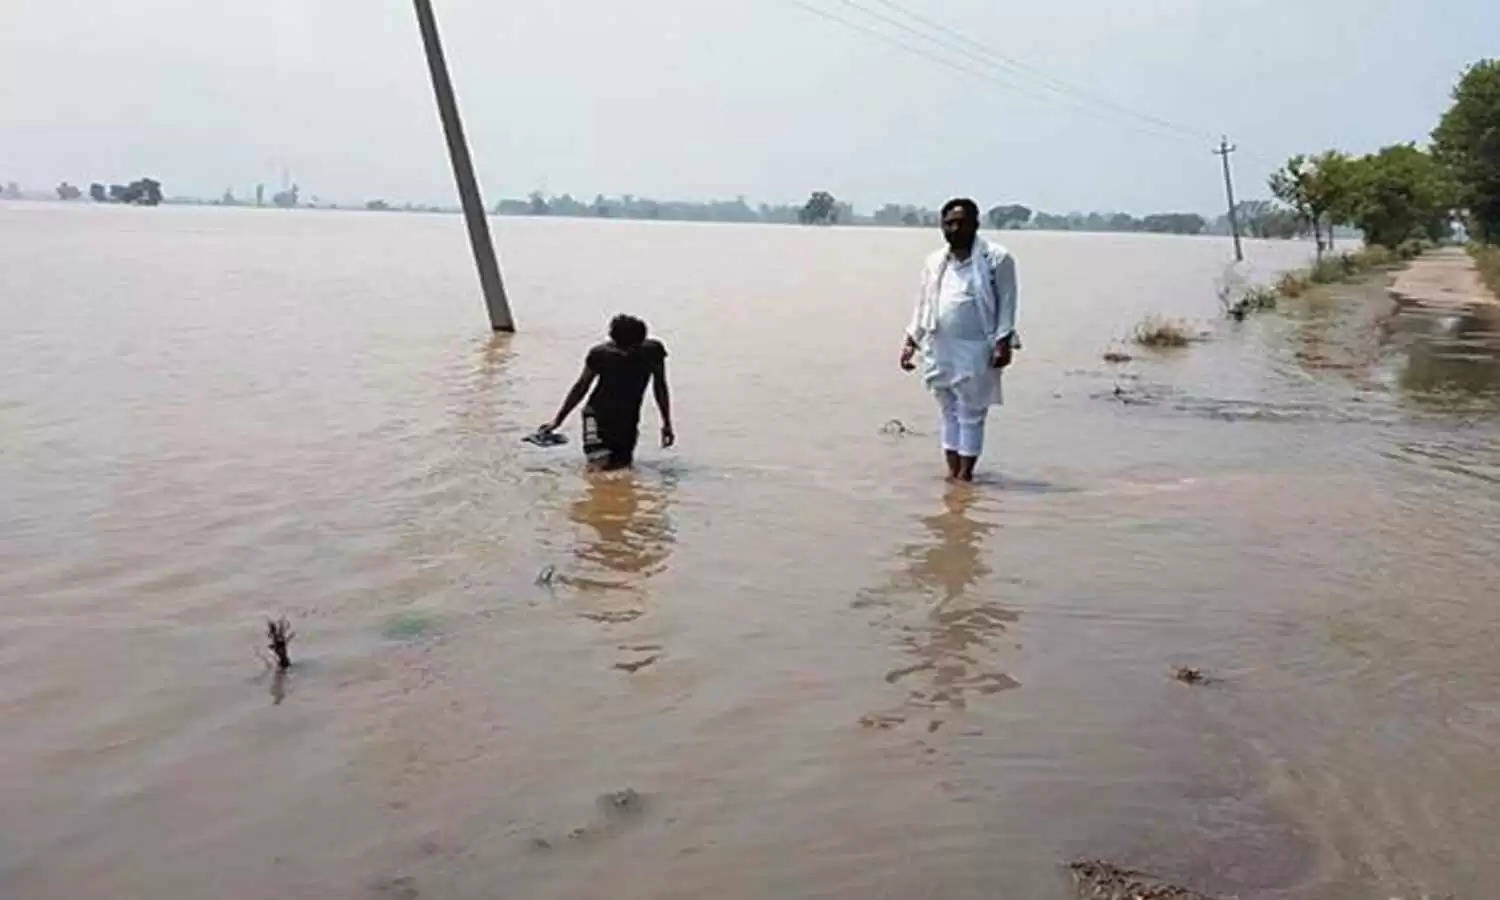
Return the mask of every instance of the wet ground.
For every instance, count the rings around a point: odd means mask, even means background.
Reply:
[[[1218,320],[1221,242],[1141,236],[1007,235],[1020,263],[1024,341],[976,488],[942,484],[931,403],[894,363],[926,232],[499,220],[497,237],[523,333],[507,340],[485,334],[458,217],[10,205],[1,208],[0,497],[0,893],[8,897],[871,897],[1075,897],[1070,861],[1101,858],[1215,896],[1282,898],[1482,896],[1498,876],[1500,695],[1497,517],[1500,512],[1500,353],[1494,324],[1460,315],[1393,314],[1382,283],[1341,287],[1237,324]],[[671,350],[680,447],[645,451],[637,473],[588,478],[570,446],[545,451],[519,441],[552,411],[606,317],[621,308],[645,315]],[[1210,338],[1108,364],[1102,355],[1146,313],[1194,318]],[[293,668],[281,677],[262,660],[266,616],[291,620]],[[1252,279],[1302,263],[1304,246],[1251,242]]]

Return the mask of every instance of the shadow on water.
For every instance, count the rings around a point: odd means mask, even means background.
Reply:
[[[889,614],[875,624],[895,630],[894,645],[910,657],[910,661],[885,673],[887,684],[918,682],[907,689],[906,699],[895,709],[865,715],[860,723],[870,727],[890,728],[903,723],[908,714],[923,710],[964,709],[971,694],[987,695],[1020,686],[1014,678],[991,667],[995,643],[1018,618],[1018,614],[985,597],[978,587],[993,572],[981,555],[986,537],[999,527],[970,514],[983,490],[969,487],[953,487],[944,495],[944,511],[919,519],[928,537],[902,547],[896,556],[909,562],[885,585],[864,591],[854,603],[855,608],[882,608]],[[930,732],[941,726],[942,719],[932,718],[927,725]]]

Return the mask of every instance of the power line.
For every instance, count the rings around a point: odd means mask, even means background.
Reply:
[[[994,50],[986,44],[940,22],[935,21],[889,0],[874,0],[882,5],[928,28],[976,50],[997,64],[1028,74],[1047,85],[1050,89],[1066,94],[1070,94],[1102,107],[1196,139],[1207,137],[1212,138],[1212,133],[1202,129],[1178,124],[1157,116],[1127,107],[1101,94],[1070,83],[1017,59]],[[859,6],[852,0],[840,0],[851,6]]]
[[[1041,95],[1027,85],[998,77],[995,72],[1001,65],[993,60],[981,58],[976,60],[987,67],[988,71],[980,70],[933,53],[862,23],[851,20],[800,0],[782,0],[787,3],[811,14],[853,30],[943,66],[1035,98],[1051,101],[1053,97]],[[935,45],[942,49],[964,54],[972,59],[976,57],[972,52],[957,47],[950,41],[928,35],[866,9],[849,0],[840,1],[878,19],[896,25],[905,32]],[[1197,137],[1196,133],[1173,127],[1174,134],[1164,133],[1163,126],[1147,121],[1151,129],[1136,125],[1135,130],[1157,137],[1179,139],[1186,136]],[[1075,98],[1065,98],[1072,101],[1073,110],[1088,112]],[[1059,88],[1047,88],[1058,94]]]

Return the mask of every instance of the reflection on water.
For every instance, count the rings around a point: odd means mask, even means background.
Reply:
[[[587,590],[639,590],[645,581],[664,570],[676,538],[668,508],[671,494],[675,488],[675,477],[667,474],[626,471],[622,472],[590,472],[586,474],[584,495],[569,506],[569,519],[592,533],[577,544],[573,554],[581,565],[581,572],[568,578],[569,583]]]
[[[1500,320],[1468,314],[1438,314],[1410,312],[1398,316],[1399,328],[1410,337],[1407,349],[1407,362],[1401,374],[1400,384],[1407,390],[1419,394],[1500,394]]]
[[[901,548],[897,556],[910,562],[887,585],[862,593],[856,607],[889,607],[897,634],[894,644],[912,659],[886,673],[885,679],[890,685],[915,679],[921,684],[910,688],[904,705],[910,708],[965,707],[967,693],[991,694],[1020,685],[1013,677],[992,668],[996,640],[1017,620],[1018,614],[986,598],[978,587],[993,571],[983,560],[984,539],[999,527],[971,514],[984,489],[956,485],[943,496],[944,511],[920,519],[929,537]],[[886,728],[905,720],[895,711],[868,715],[862,722]],[[913,594],[920,598],[915,620],[902,622]]]

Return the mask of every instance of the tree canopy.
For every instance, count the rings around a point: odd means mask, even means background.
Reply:
[[[1457,202],[1467,209],[1471,226],[1477,236],[1488,243],[1500,240],[1500,60],[1485,59],[1469,67],[1453,91],[1454,104],[1444,115],[1432,135],[1434,157],[1451,172],[1457,191]]]

